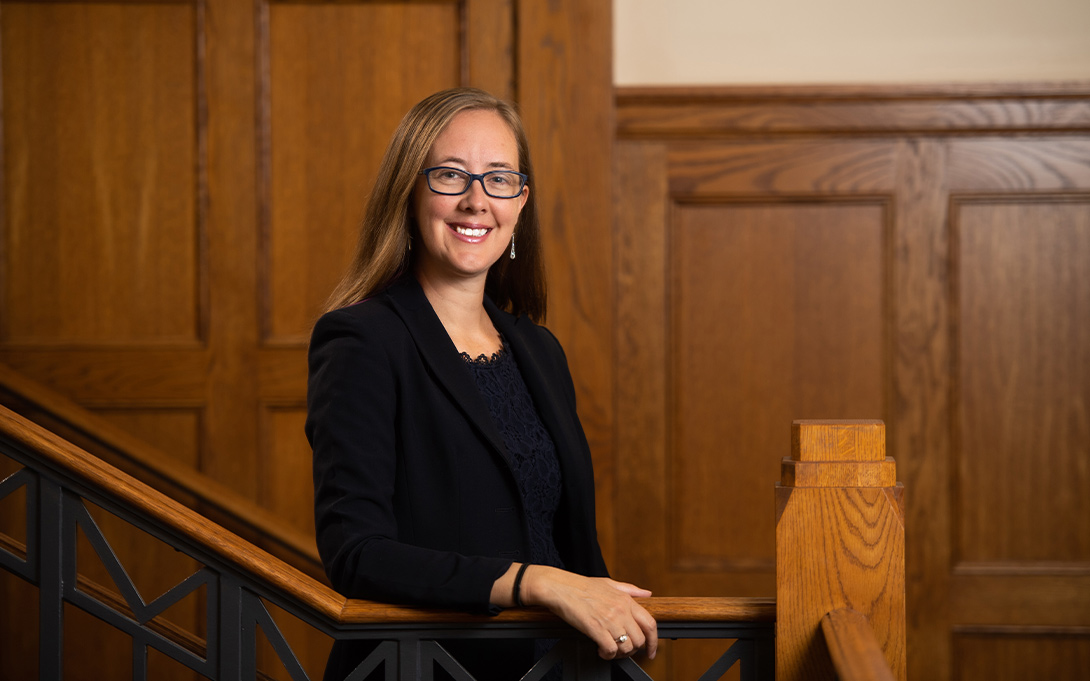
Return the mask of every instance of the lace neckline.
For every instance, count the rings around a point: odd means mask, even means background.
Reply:
[[[483,353],[474,358],[464,351],[459,354],[466,363],[475,366],[488,366],[497,363],[507,352],[507,345],[506,340],[501,334],[500,338],[501,342],[501,346],[497,351],[490,354]]]

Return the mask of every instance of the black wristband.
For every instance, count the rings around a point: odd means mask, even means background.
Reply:
[[[518,570],[514,581],[513,590],[513,599],[517,607],[523,607],[524,605],[521,598],[520,590],[521,582],[525,572],[529,566],[529,563],[523,563]]]

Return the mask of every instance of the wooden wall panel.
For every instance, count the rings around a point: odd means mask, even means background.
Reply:
[[[1090,186],[1090,86],[1018,86],[625,89],[618,92],[615,204],[618,446],[630,463],[617,473],[616,533],[641,540],[619,543],[617,569],[661,595],[772,595],[772,585],[763,579],[760,515],[773,516],[760,488],[787,449],[789,422],[826,408],[825,417],[882,417],[906,492],[908,674],[935,680],[1021,677],[1083,678],[1082,645],[1090,619],[1090,571],[1087,567],[1090,412],[1087,209]],[[660,666],[678,678],[693,677],[689,653],[674,651]],[[997,652],[1008,640],[1024,654],[1058,659],[1038,666]]]
[[[1015,563],[1080,564],[1090,572],[1090,468],[1085,460],[1090,449],[1090,213],[1090,198],[1026,197],[1016,200],[955,201],[951,217],[956,253],[953,278],[957,296],[956,333],[957,392],[955,398],[958,465],[956,561],[963,566],[969,563]]]
[[[772,595],[774,591],[774,508],[770,498],[780,459],[789,450],[791,418],[805,414],[842,417],[842,408],[883,418],[888,394],[888,272],[892,174],[873,160],[893,157],[891,145],[856,141],[804,144],[793,155],[790,143],[620,141],[618,145],[615,188],[617,263],[617,447],[624,454],[617,469],[615,525],[619,541],[615,571],[661,595]],[[703,671],[697,661],[722,652],[721,642],[665,646],[662,659],[653,666],[657,678],[694,678]]]
[[[538,204],[541,215],[549,300],[548,325],[564,346],[575,385],[580,418],[594,458],[599,537],[607,562],[611,564],[615,533],[611,522],[614,494],[613,480],[615,424],[612,394],[614,323],[613,251],[610,195],[612,151],[612,2],[600,0],[519,0],[516,11],[517,41],[513,58],[516,69],[516,95],[534,156]]]
[[[772,570],[776,527],[768,511],[768,480],[775,480],[786,441],[783,425],[795,418],[830,418],[849,413],[877,419],[884,411],[884,398],[885,207],[879,203],[800,202],[787,204],[683,205],[675,207],[669,249],[672,266],[670,367],[671,433],[669,459],[672,569],[684,571]]]
[[[296,404],[288,406],[267,405],[263,411],[261,428],[262,436],[261,450],[267,454],[268,462],[263,471],[262,490],[262,505],[282,515],[286,522],[296,529],[307,534],[314,532],[313,487],[310,483],[312,475],[312,461],[310,448],[303,431],[306,414],[305,404]]]
[[[995,633],[965,633],[956,635],[954,645],[956,666],[953,678],[957,681],[970,681],[978,679],[987,679],[995,681],[1015,681],[1025,679],[1048,679],[1056,681],[1077,681],[1085,679],[1090,665],[1090,632],[1079,635],[1040,633],[1035,634],[999,632]]]
[[[123,408],[107,408],[97,407],[93,412],[143,440],[150,445],[195,469],[200,469],[202,433],[202,412],[199,408],[177,407],[162,407],[157,409]]]
[[[27,344],[162,342],[197,342],[201,334],[199,280],[203,275],[199,256],[197,106],[195,11],[192,5],[5,3],[3,12],[4,184],[6,266],[3,270],[0,339]]]
[[[457,2],[433,3],[273,4],[268,7],[269,84],[262,110],[268,109],[269,173],[266,280],[259,285],[268,297],[263,328],[271,341],[306,342],[316,315],[353,255],[363,205],[390,136],[406,110],[431,92],[460,84],[462,49]]]

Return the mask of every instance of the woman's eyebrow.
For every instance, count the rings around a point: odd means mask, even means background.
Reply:
[[[460,165],[464,167],[468,166],[468,163],[463,159],[459,157],[450,156],[440,159],[437,163],[440,165],[450,164],[451,163]],[[511,169],[515,166],[505,161],[493,161],[485,165],[489,168]]]

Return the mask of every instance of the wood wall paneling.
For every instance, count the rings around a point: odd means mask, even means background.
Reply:
[[[308,534],[314,532],[313,487],[309,482],[312,474],[312,461],[310,447],[303,434],[306,411],[305,404],[296,403],[287,405],[269,404],[264,405],[261,427],[261,449],[269,459],[263,470],[262,491],[262,505],[281,515],[294,528]]]
[[[5,1],[0,16],[3,73],[3,233],[0,239],[0,360],[170,452],[219,482],[283,515],[291,527],[312,531],[308,449],[303,435],[306,335],[351,252],[366,193],[389,135],[406,108],[433,90],[460,84],[478,86],[519,101],[534,149],[551,285],[551,325],[569,352],[581,411],[598,467],[603,544],[611,542],[612,368],[610,173],[611,128],[610,5],[606,0],[539,3],[516,0],[297,2],[38,3]],[[329,645],[302,632],[312,674]],[[11,641],[19,612],[30,606],[10,601],[0,642]],[[151,556],[133,571],[159,569]]]
[[[955,631],[965,627],[993,626],[1002,625],[1024,629],[1039,626],[1065,628],[1069,630],[1086,626],[1087,614],[1090,610],[1090,575],[1077,565],[1065,570],[1053,565],[1028,566],[1006,563],[998,564],[955,568],[953,576],[949,578],[948,609],[957,616],[952,619],[951,629]]]
[[[892,390],[891,413],[886,417],[889,453],[897,460],[899,478],[906,488],[906,577],[908,672],[911,677],[949,679],[951,654],[949,628],[951,587],[947,573],[950,562],[950,433],[949,424],[951,381],[948,279],[947,205],[948,201],[948,146],[939,138],[904,138],[897,141],[897,154],[893,160],[893,175],[896,181],[891,300]]]
[[[845,414],[879,417],[883,412],[885,261],[886,208],[882,203],[829,203],[683,205],[675,207],[671,241],[670,350],[671,441],[668,456],[669,498],[672,569],[680,571],[771,571],[775,554],[773,519],[767,512],[768,481],[776,478],[785,443],[784,425],[795,417],[830,418]]]
[[[315,317],[352,256],[365,200],[388,141],[404,111],[431,92],[459,84],[462,61],[457,3],[269,4],[268,90],[261,110],[268,110],[269,176],[266,279],[259,288],[267,293],[265,335],[271,341],[305,343]]]
[[[667,228],[670,204],[666,171],[666,145],[618,141],[615,152],[614,190],[616,259],[615,366],[616,388],[616,444],[619,460],[614,472],[618,505],[626,511],[613,516],[617,536],[631,538],[616,545],[616,567],[629,580],[649,588],[665,569],[667,554],[661,542],[667,530],[666,450],[668,401],[666,351],[669,324],[665,304],[667,285]],[[661,539],[644,542],[644,537]]]
[[[202,113],[205,102],[199,51],[204,29],[197,4],[5,3],[0,18],[3,52],[3,233],[0,237],[0,335],[5,361],[49,384],[70,387],[86,404],[106,407],[106,417],[146,434],[182,460],[197,466],[200,448],[199,408],[203,398],[208,320],[206,222],[203,210],[205,149]],[[106,514],[98,520],[148,601],[167,584],[196,568],[170,550]],[[129,647],[89,617],[69,607],[65,654],[74,679],[81,675],[129,676],[129,656],[91,666],[81,662],[102,657],[101,651]],[[36,594],[23,588],[4,598],[4,665],[12,677],[32,678],[37,660],[26,653],[15,630],[37,632],[25,613],[35,610]],[[168,618],[191,630],[199,629],[198,605],[192,598],[171,608]],[[85,542],[80,552],[81,567],[103,584],[111,581]],[[185,672],[156,678],[194,678]]]
[[[580,418],[594,457],[599,537],[607,562],[611,564],[615,541],[612,521],[614,498],[614,438],[613,371],[614,305],[611,179],[613,139],[612,98],[612,3],[602,0],[520,0],[516,10],[517,41],[513,59],[516,70],[516,94],[529,137],[539,184],[536,189],[544,232],[544,247],[549,288],[549,327],[563,344],[574,380]]]
[[[204,274],[198,251],[197,164],[195,13],[192,5],[5,3],[3,17],[5,268],[3,319],[0,334],[5,342],[29,344],[197,342],[200,336],[199,281]]]
[[[992,678],[997,663],[983,659],[1009,640],[1035,655],[1056,653],[1059,678],[1077,677],[1090,602],[1086,461],[1090,461],[1090,375],[1087,371],[1087,189],[1090,185],[1090,118],[1085,84],[972,87],[628,89],[618,91],[615,211],[617,306],[617,443],[635,465],[618,470],[617,533],[642,539],[618,544],[618,564],[659,594],[771,594],[759,568],[768,561],[761,530],[760,481],[787,449],[787,424],[808,410],[834,410],[833,417],[882,417],[906,492],[908,673],[916,679]],[[666,666],[680,679],[687,662],[675,659]],[[1034,676],[1033,667],[1018,662],[1019,674]]]
[[[1032,678],[1045,678],[1060,681],[1075,681],[1086,678],[1087,669],[1090,669],[1090,630],[1079,633],[1045,631],[1036,632],[984,631],[959,633],[954,637],[955,667],[953,678],[957,681],[970,681],[976,679],[991,679],[1002,681]]]
[[[956,291],[956,445],[958,451],[955,556],[959,565],[983,563],[1080,565],[1090,574],[1090,469],[1085,461],[1090,448],[1090,262],[1090,197],[1027,197],[954,201],[952,215]]]
[[[618,367],[616,372],[619,463],[617,470],[617,536],[639,538],[618,542],[618,571],[662,595],[771,595],[774,591],[774,516],[770,496],[781,458],[788,451],[791,419],[803,416],[884,415],[888,385],[888,269],[891,217],[891,172],[874,161],[891,157],[891,146],[866,142],[799,144],[694,143],[686,140],[671,143],[619,141],[616,177]],[[722,642],[670,645],[653,669],[669,678],[694,678],[705,670],[698,661],[722,652]]]
[[[195,469],[200,469],[203,413],[199,407],[124,408],[115,406],[104,407],[100,406],[94,409],[94,413],[144,441],[148,444]]]

